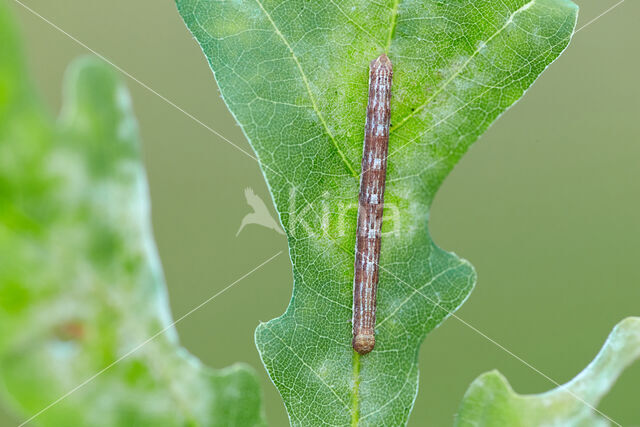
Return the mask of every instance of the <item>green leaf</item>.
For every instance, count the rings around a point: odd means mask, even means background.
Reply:
[[[640,357],[640,318],[634,317],[623,320],[615,327],[597,356],[582,372],[569,382],[545,393],[530,395],[521,395],[514,392],[506,379],[497,370],[483,374],[474,381],[466,392],[454,425],[461,427],[472,426],[496,426],[501,425],[517,427],[536,426],[585,426],[593,427],[610,425],[607,419],[594,411],[602,397],[608,392],[624,369]]]
[[[72,64],[66,76],[63,111],[58,121],[52,120],[33,94],[20,54],[16,33],[5,1],[0,1],[0,216],[0,378],[5,399],[23,416],[31,416],[70,391],[76,390],[38,416],[33,423],[46,426],[183,426],[187,425],[232,426],[264,425],[256,376],[247,368],[239,365],[219,371],[210,370],[181,348],[171,321],[164,281],[151,230],[146,179],[141,163],[138,132],[127,90],[110,68],[88,57]]]
[[[223,97],[254,148],[288,237],[295,286],[288,310],[280,317],[258,326],[255,342],[270,376],[283,398],[293,425],[405,425],[417,393],[418,349],[425,336],[463,303],[473,287],[477,276],[469,263],[437,247],[428,237],[428,209],[440,184],[467,149],[494,120],[525,93],[538,76],[566,47],[574,30],[578,8],[567,0],[435,1],[361,1],[249,0],[245,1],[177,0],[179,11],[207,57]],[[366,106],[369,62],[385,51],[394,65],[390,146],[381,257],[378,302],[377,344],[373,352],[361,358],[351,350],[351,313],[357,200]]]

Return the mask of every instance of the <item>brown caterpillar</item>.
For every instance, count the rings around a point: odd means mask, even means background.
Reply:
[[[379,271],[378,266],[380,255],[383,208],[383,199],[385,187],[389,133],[391,86],[392,82],[392,64],[387,55],[383,54],[370,63],[368,108],[367,109],[360,185],[355,253],[353,297],[353,339],[352,343],[354,350],[363,355],[368,353],[375,347],[375,337],[376,299]]]

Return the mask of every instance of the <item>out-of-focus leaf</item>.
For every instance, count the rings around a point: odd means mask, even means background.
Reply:
[[[166,331],[37,417],[33,423],[45,426],[247,426],[263,424],[259,391],[255,375],[242,365],[216,372],[207,368],[181,348],[171,322],[162,273],[152,236],[146,180],[140,157],[137,127],[127,90],[110,68],[90,58],[74,62],[66,76],[63,111],[57,121],[51,119],[32,92],[19,50],[16,33],[5,1],[0,1],[0,377],[4,394],[19,414],[29,417],[161,331]]]
[[[267,371],[282,396],[293,425],[352,425],[397,426],[406,423],[418,390],[418,350],[426,335],[464,302],[475,283],[475,272],[469,263],[435,246],[427,232],[429,206],[442,181],[470,146],[500,114],[519,99],[540,74],[565,49],[574,30],[578,7],[566,0],[385,0],[381,1],[233,0],[176,0],[180,12],[208,59],[223,97],[246,134],[257,155],[288,237],[294,277],[294,292],[285,315],[257,327],[256,342]],[[369,62],[384,52],[394,64],[393,93],[378,302],[377,344],[373,352],[362,357],[351,350],[352,292],[357,201],[366,107]]]
[[[541,426],[574,427],[597,427],[610,425],[608,420],[594,411],[603,396],[608,392],[624,369],[640,357],[640,318],[626,318],[614,328],[598,355],[580,374],[566,384],[544,393],[532,395],[521,395],[514,392],[506,379],[497,371],[488,372],[477,378],[467,390],[457,416],[455,425],[459,427],[486,426],[535,427]]]

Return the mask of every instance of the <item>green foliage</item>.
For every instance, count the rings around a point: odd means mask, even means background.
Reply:
[[[578,7],[566,0],[439,1],[433,0],[338,1],[270,0],[233,1],[177,0],[178,9],[208,58],[223,97],[256,152],[288,238],[294,274],[294,291],[289,307],[281,317],[258,326],[255,341],[270,377],[282,395],[293,425],[405,425],[417,393],[417,354],[425,335],[462,304],[475,284],[476,274],[469,263],[437,247],[428,236],[428,210],[439,185],[469,147],[496,118],[522,96],[539,75],[566,47],[574,30]],[[376,349],[362,358],[351,350],[351,309],[357,198],[367,93],[368,63],[385,51],[394,64],[390,149],[381,258]]]
[[[240,365],[217,372],[207,368],[181,348],[171,322],[162,273],[152,236],[146,180],[140,158],[138,132],[127,90],[109,67],[89,58],[77,61],[69,69],[65,83],[63,112],[57,121],[52,120],[32,92],[19,50],[17,36],[4,0],[0,4],[0,378],[5,396],[19,413],[31,416],[161,331],[166,331],[40,415],[34,422],[44,426],[174,426],[194,425],[223,426],[263,425],[258,385],[253,373]]]
[[[454,425],[460,427],[483,426],[508,426],[517,427],[538,426],[593,427],[610,425],[606,419],[593,412],[600,400],[613,385],[615,381],[624,369],[640,357],[640,318],[627,318],[618,324],[612,331],[600,352],[584,371],[567,383],[553,390],[538,395],[520,395],[514,392],[505,378],[497,371],[485,373],[474,381],[466,392]]]

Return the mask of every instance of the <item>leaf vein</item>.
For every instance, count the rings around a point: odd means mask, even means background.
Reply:
[[[288,349],[291,353],[294,356],[311,372],[319,379],[321,383],[327,387],[335,396],[338,401],[344,406],[346,410],[350,412],[350,408],[348,404],[344,402],[334,389],[326,382],[322,378],[310,365],[305,362],[305,360],[296,353],[291,346],[290,346],[278,335],[270,328],[268,323],[263,323],[263,327],[266,329],[276,338],[282,343],[284,347]]]
[[[414,288],[413,286],[409,285],[404,281],[401,281],[406,284],[414,291],[394,309],[390,314],[377,324],[377,327],[379,327],[383,324],[389,319],[393,317],[403,306],[417,294],[421,294],[424,298],[426,296],[421,293],[422,290],[431,285],[439,278],[447,273],[460,267],[460,266],[467,265],[464,261],[458,264],[450,267],[440,272],[434,276],[427,282],[418,288]],[[383,269],[387,272],[389,270]]]
[[[449,86],[467,67],[480,52],[484,46],[491,42],[496,37],[502,33],[508,26],[514,22],[514,18],[520,13],[530,8],[534,4],[536,0],[531,0],[512,13],[506,21],[504,25],[488,38],[485,42],[479,43],[477,48],[467,60],[461,65],[459,69],[440,86],[427,100],[404,118],[399,121],[397,125],[390,129],[390,133],[392,133],[403,126],[407,121],[414,117],[423,110],[426,106]]]
[[[307,92],[311,101],[313,109],[318,117],[325,131],[332,142],[343,162],[354,178],[358,179],[359,175],[351,164],[338,144],[317,104],[308,79],[296,54],[293,49],[276,24],[271,16],[262,4],[260,0],[255,0],[257,4],[263,12],[277,34],[289,51],[300,73]]]

